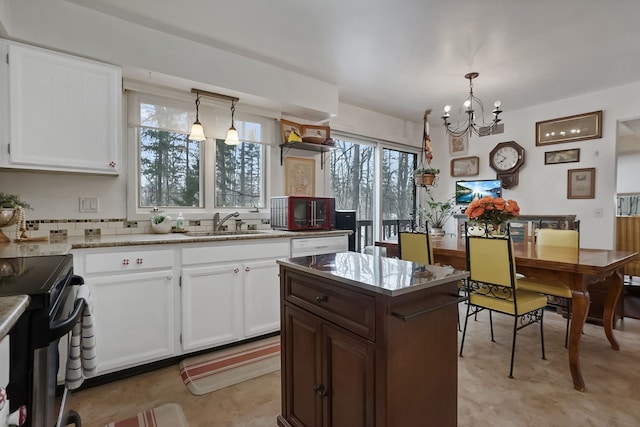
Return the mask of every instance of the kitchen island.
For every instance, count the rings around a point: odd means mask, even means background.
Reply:
[[[351,252],[280,259],[282,362],[282,412],[277,421],[280,427],[333,425],[338,426],[455,426],[457,422],[457,322],[458,282],[468,277],[468,273],[448,266],[425,266],[402,260]]]

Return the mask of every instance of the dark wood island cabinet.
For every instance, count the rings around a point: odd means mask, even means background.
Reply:
[[[469,274],[449,267],[425,266],[396,259],[350,252],[279,260],[281,287],[282,380],[282,413],[277,420],[280,427],[437,426],[457,426],[457,318],[458,282]]]

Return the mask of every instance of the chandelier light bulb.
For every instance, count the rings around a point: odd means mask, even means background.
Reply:
[[[449,113],[449,112],[451,108],[451,106],[449,105],[445,105],[444,110],[445,113]]]
[[[494,107],[499,108],[501,106],[501,102],[500,100],[496,100],[494,103]]]
[[[471,101],[468,99],[463,103],[465,104],[463,104],[466,109],[470,109],[471,105]]]

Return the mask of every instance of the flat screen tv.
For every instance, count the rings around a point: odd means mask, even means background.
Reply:
[[[481,198],[488,195],[494,197],[502,197],[502,193],[501,180],[497,179],[492,180],[482,180],[460,181],[456,181],[455,200],[457,205],[467,205],[475,198]]]

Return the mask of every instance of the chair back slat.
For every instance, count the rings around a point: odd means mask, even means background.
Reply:
[[[405,260],[412,261],[424,265],[433,264],[433,249],[431,243],[430,236],[428,233],[406,232],[398,232],[398,240],[399,258]]]
[[[537,241],[537,245],[542,246],[553,246],[560,247],[579,248],[579,231],[575,230],[567,230],[543,228],[538,231]]]
[[[467,239],[467,266],[470,273],[469,280],[507,287],[512,287],[514,283],[513,258],[509,238],[503,238],[471,237],[470,235]]]

